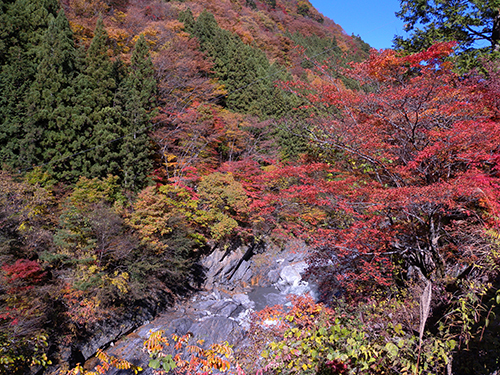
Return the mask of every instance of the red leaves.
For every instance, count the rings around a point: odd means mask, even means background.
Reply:
[[[22,281],[24,283],[30,284],[34,284],[38,283],[42,280],[46,273],[42,272],[42,268],[40,266],[36,261],[32,261],[25,259],[19,259],[12,265],[3,264],[2,269],[5,273],[4,277],[7,284],[11,284]]]
[[[500,123],[492,119],[498,111],[489,89],[498,87],[493,82],[500,77],[489,80],[458,77],[444,59],[452,52],[453,44],[444,43],[417,54],[400,56],[394,51],[373,52],[368,62],[353,65],[353,70],[345,72],[358,81],[366,91],[348,91],[337,85],[313,87],[304,84],[293,86],[306,93],[309,100],[322,107],[334,106],[340,114],[331,118],[316,119],[311,138],[329,163],[336,166],[337,190],[325,189],[325,181],[317,176],[311,176],[316,183],[300,179],[300,185],[275,194],[280,200],[293,193],[303,196],[305,204],[311,204],[313,194],[305,187],[311,185],[324,198],[315,202],[329,218],[315,224],[318,228],[307,231],[309,241],[317,250],[311,260],[311,273],[327,292],[339,288],[359,297],[359,291],[368,292],[372,288],[391,284],[394,261],[403,262],[404,267],[418,267],[426,277],[441,277],[458,262],[468,262],[472,253],[477,260],[484,249],[483,245],[460,247],[460,243],[482,243],[481,235],[485,225],[497,225],[500,205],[499,200]],[[474,233],[475,240],[469,239],[451,226],[459,221],[468,234]]]

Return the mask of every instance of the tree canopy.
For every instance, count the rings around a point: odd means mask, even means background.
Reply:
[[[410,32],[410,37],[397,36],[394,41],[397,48],[413,52],[421,51],[428,48],[436,42],[457,41],[458,45],[457,51],[462,55],[462,65],[469,66],[473,63],[473,59],[482,54],[498,53],[500,49],[500,0],[452,0],[448,1],[436,0],[401,0],[401,10],[395,14],[405,22],[405,31]]]

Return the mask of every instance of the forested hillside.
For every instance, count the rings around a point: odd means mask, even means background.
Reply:
[[[230,373],[311,374],[491,374],[499,370],[500,258],[500,74],[496,50],[482,51],[482,63],[467,65],[460,38],[409,48],[399,38],[399,50],[372,51],[359,37],[346,35],[341,27],[315,10],[307,0],[255,0],[183,1],[129,0],[0,0],[0,346],[0,374],[85,373],[71,353],[75,343],[88,340],[107,323],[148,319],[200,287],[200,259],[217,247],[231,251],[236,244],[271,243],[278,248],[294,238],[308,244],[308,279],[318,285],[320,302],[298,298],[289,310],[268,309],[255,316],[246,356],[233,355],[224,344],[208,352],[199,350],[192,365],[161,353],[168,339],[154,334],[145,347],[152,355],[151,368],[201,374],[221,369]],[[134,366],[101,353],[100,374],[110,365],[133,372]],[[270,330],[263,324],[271,318],[280,323]],[[187,343],[177,337],[176,349]]]

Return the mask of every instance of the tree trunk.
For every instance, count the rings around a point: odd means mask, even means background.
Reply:
[[[500,51],[500,9],[498,9],[497,13],[493,20],[492,35],[491,42],[492,46],[492,50],[493,52]]]

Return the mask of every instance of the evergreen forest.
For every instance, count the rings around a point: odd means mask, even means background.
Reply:
[[[352,374],[469,374],[492,375],[500,371],[500,2],[496,0],[402,0],[398,16],[406,22],[407,36],[395,36],[393,49],[376,50],[316,10],[308,0],[0,0],[0,375],[95,375],[118,369],[119,374],[300,374],[323,375]],[[132,321],[138,326],[198,292],[203,282],[202,259],[218,248],[229,254],[240,246],[281,249],[294,240],[306,245],[307,280],[317,286],[316,297],[294,297],[288,306],[273,306],[253,314],[244,352],[235,350],[225,341],[205,348],[182,337],[153,332],[143,347],[151,358],[147,369],[98,349],[92,369],[73,353],[78,343],[89,341],[110,322]],[[167,347],[186,348],[190,357],[169,354]]]

